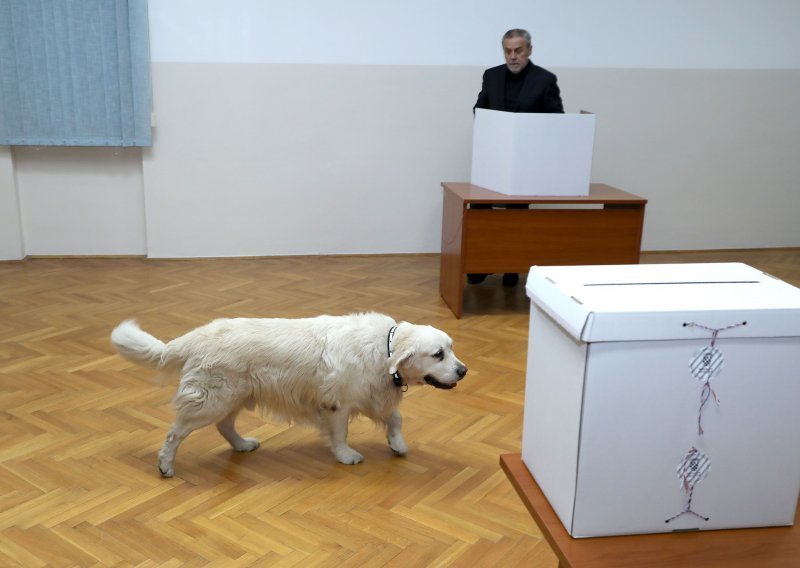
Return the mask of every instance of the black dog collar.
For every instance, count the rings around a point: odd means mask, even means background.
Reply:
[[[393,326],[389,331],[387,338],[387,347],[388,357],[391,358],[393,353],[392,348],[392,341],[395,333],[397,329],[397,326]],[[408,387],[404,382],[398,371],[395,371],[392,375],[394,385],[399,388],[403,388],[403,392],[407,391]]]

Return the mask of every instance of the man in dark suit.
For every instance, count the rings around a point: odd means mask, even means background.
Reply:
[[[564,113],[556,76],[552,73],[530,62],[530,56],[532,52],[531,36],[527,31],[520,29],[511,29],[503,35],[502,44],[506,64],[491,68],[484,72],[481,92],[474,107],[501,111],[531,113]]]
[[[505,33],[502,39],[503,51],[506,63],[486,70],[483,75],[482,87],[473,109],[480,108],[500,111],[528,113],[564,113],[556,76],[545,69],[530,62],[530,56],[532,52],[531,35],[524,29],[511,29]],[[508,273],[503,276],[503,285],[512,286],[517,284],[519,277],[517,273]],[[485,280],[487,274],[467,274],[469,283],[476,284]],[[491,208],[490,204],[482,208]],[[478,209],[482,206],[472,205]]]

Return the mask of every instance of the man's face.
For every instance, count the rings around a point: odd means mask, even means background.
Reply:
[[[527,45],[526,40],[522,37],[512,37],[502,41],[505,60],[509,71],[514,74],[518,74],[528,63],[532,50],[531,46]]]

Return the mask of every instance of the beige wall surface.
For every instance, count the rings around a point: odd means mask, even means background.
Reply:
[[[794,109],[800,90],[800,70],[588,70],[570,69],[559,73],[567,104],[595,111],[598,120],[592,178],[649,198],[643,241],[644,250],[699,249],[800,246],[800,233],[796,219],[800,209],[800,116]]]
[[[142,177],[142,152],[140,148],[36,147],[15,147],[14,151],[15,183],[19,198],[19,215],[25,255],[144,255],[146,250]]]
[[[18,195],[11,149],[7,147],[0,146],[0,259],[21,259],[24,255],[24,246],[22,238],[20,214],[18,200]]]
[[[146,254],[155,257],[434,252],[440,249],[441,181],[467,181],[471,172],[472,106],[480,86],[482,67],[346,65],[291,65],[252,63],[153,63],[153,98],[156,122],[154,147],[143,151],[115,153],[107,149],[43,150],[20,148],[0,155],[0,195],[10,237],[3,236],[3,258],[14,258],[23,243],[13,235],[25,234],[24,254]],[[562,69],[556,68],[567,113],[586,109],[598,114],[592,181],[611,184],[649,199],[642,248],[649,250],[800,246],[796,220],[800,207],[800,116],[793,110],[800,95],[800,70]],[[19,197],[19,218],[12,212]]]
[[[406,252],[439,251],[441,199],[439,181],[469,180],[472,136],[472,109],[483,69],[466,67],[412,67],[162,63],[154,65],[155,103],[159,123],[154,149],[146,155],[144,167],[149,249],[153,256]],[[557,69],[567,113],[587,109],[598,114],[592,181],[612,184],[649,199],[643,244],[645,250],[800,246],[795,217],[800,208],[800,160],[800,117],[791,111],[800,89],[800,71]]]

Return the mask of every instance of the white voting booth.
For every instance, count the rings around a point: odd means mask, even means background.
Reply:
[[[589,194],[589,188],[595,128],[595,115],[590,113],[572,114],[528,113],[513,113],[476,108],[474,124],[471,183],[500,193],[511,195],[531,195],[584,196]]]

